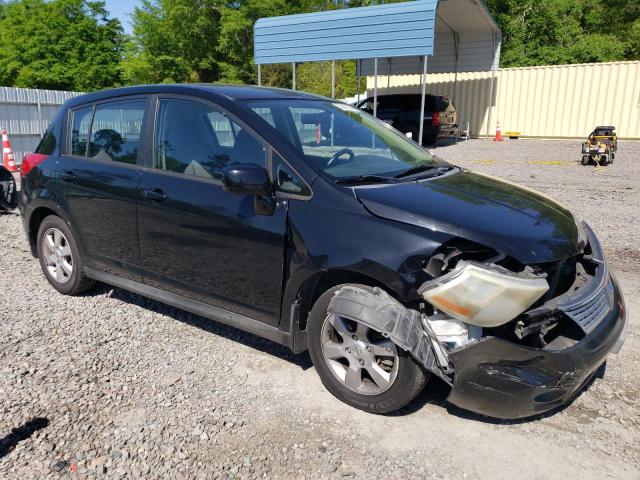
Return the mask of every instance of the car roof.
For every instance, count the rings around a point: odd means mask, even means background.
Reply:
[[[391,94],[379,93],[377,96],[378,99],[384,98],[393,99],[415,99],[421,97],[421,93],[403,93]],[[450,100],[447,96],[425,93],[425,98],[442,98]],[[364,101],[373,100],[374,97],[371,95],[362,99]]]
[[[127,96],[149,94],[203,94],[210,97],[223,97],[229,100],[295,99],[330,100],[325,97],[303,92],[278,88],[247,85],[205,84],[156,84],[152,85],[144,85],[103,90],[82,95],[73,98],[66,103],[69,106]]]

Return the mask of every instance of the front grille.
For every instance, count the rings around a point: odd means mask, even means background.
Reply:
[[[595,328],[611,309],[610,282],[608,286],[601,286],[595,295],[591,296],[583,302],[561,308],[564,312],[582,328],[585,333],[589,333]]]

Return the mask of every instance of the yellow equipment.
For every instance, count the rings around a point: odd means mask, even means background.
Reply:
[[[617,150],[617,137],[614,126],[597,126],[589,136],[586,142],[582,146],[582,165],[586,165],[593,163],[596,165],[607,165],[614,162]]]

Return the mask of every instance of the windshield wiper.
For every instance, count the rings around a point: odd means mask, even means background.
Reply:
[[[421,164],[409,168],[393,176],[396,179],[411,176],[416,174],[430,171],[437,170],[439,174],[443,173],[451,169],[452,167],[448,165],[437,165]]]
[[[335,183],[340,184],[356,184],[361,183],[365,184],[370,183],[387,183],[394,180],[390,177],[381,176],[377,175],[360,175],[358,176],[348,177],[342,178],[335,180]]]

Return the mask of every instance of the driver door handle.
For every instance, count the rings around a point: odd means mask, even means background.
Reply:
[[[160,202],[166,200],[167,196],[161,189],[157,188],[155,189],[149,190],[145,190],[143,191],[144,195],[144,197],[148,199],[156,202]]]

